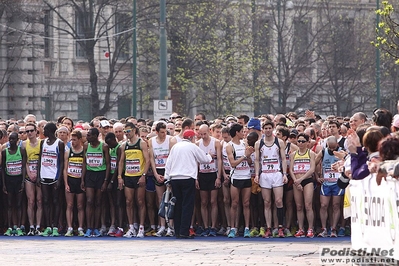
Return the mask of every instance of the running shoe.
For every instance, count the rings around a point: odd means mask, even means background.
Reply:
[[[23,229],[17,228],[16,230],[16,234],[15,232],[14,236],[24,236],[24,234],[22,230]]]
[[[222,235],[223,236],[226,232],[226,230],[222,225],[220,229],[216,234],[218,235]]]
[[[173,237],[175,234],[175,232],[173,228],[168,227],[167,231],[165,235],[167,237]]]
[[[337,237],[337,234],[336,229],[331,229],[330,237]]]
[[[201,236],[204,231],[205,230],[201,227],[203,226],[198,226],[196,232],[195,230],[196,236]]]
[[[308,229],[306,237],[311,238],[313,238],[314,237],[314,233],[313,229]]]
[[[100,235],[98,236],[103,236],[107,235],[107,231],[106,227],[101,227],[99,231]]]
[[[216,237],[217,233],[215,228],[211,228],[209,231],[209,235],[207,236],[211,236]]]
[[[269,228],[268,227],[264,235],[263,234],[263,238],[268,238],[272,237],[271,229]]]
[[[145,234],[144,228],[143,228],[139,229],[139,230],[136,236],[138,238],[144,238],[144,232]]]
[[[276,228],[275,227],[272,231],[272,236],[273,238],[278,237],[278,229]]]
[[[78,236],[80,237],[84,237],[85,235],[84,231],[82,230],[84,229],[78,229]]]
[[[327,230],[328,229],[324,228],[322,230],[318,235],[318,237],[324,237],[322,238],[329,236],[327,234]]]
[[[52,232],[52,231],[51,227],[47,227],[40,235],[46,237],[51,236]]]
[[[305,237],[305,232],[301,229],[299,229],[294,236],[297,238],[301,237]]]
[[[205,237],[209,236],[210,230],[208,227],[206,230],[202,232],[201,236],[205,236]]]
[[[68,228],[67,233],[66,232],[65,237],[70,237],[74,236],[73,229],[72,228]]]
[[[91,229],[87,229],[86,234],[85,232],[84,237],[91,237],[92,235],[92,230]]]
[[[259,235],[259,231],[257,227],[255,227],[251,229],[250,232],[250,237],[257,237]],[[245,232],[244,233],[245,235]]]
[[[115,235],[114,233],[114,237],[123,237],[124,233],[123,235],[123,228],[118,227],[116,230]]]
[[[60,236],[59,231],[58,233],[58,228],[57,227],[53,227],[53,228],[51,236],[56,237]]]
[[[24,224],[23,226],[22,224],[20,228],[24,236],[25,234],[26,236],[26,232]]]
[[[146,231],[145,236],[154,236],[152,235],[156,234],[156,230],[152,228],[147,232]]]
[[[123,237],[128,238],[136,237],[137,234],[135,229],[133,228],[134,229],[129,229],[123,236]]]
[[[340,228],[338,232],[338,237],[344,237],[345,235],[345,228],[341,227]]]
[[[288,228],[285,228],[284,231],[285,236],[288,237],[292,237],[293,236],[291,232]]]
[[[102,236],[100,231],[98,229],[94,229],[92,233],[92,236],[95,237],[101,237]]]
[[[231,230],[231,227],[227,227],[226,229],[226,233],[223,235],[228,236]]]
[[[193,228],[190,228],[189,231],[189,236],[195,236],[196,234]]]
[[[250,232],[249,228],[245,228],[244,233],[244,238],[250,238],[251,236],[250,237]]]
[[[12,236],[12,228],[8,228],[6,232],[5,231],[4,236]]]
[[[12,236],[16,236],[17,232],[17,227],[14,226],[12,230]]]
[[[30,228],[29,232],[28,232],[27,236],[34,236],[35,234],[35,229],[34,228]]]
[[[235,238],[236,236],[236,234],[235,229],[231,229],[228,235],[228,238]]]
[[[161,237],[164,236],[166,232],[164,231],[166,231],[164,227],[162,227],[156,232],[155,236],[157,237]]]
[[[260,237],[264,237],[265,235],[265,228],[263,227],[261,227],[259,231],[258,237],[259,236]]]
[[[36,228],[34,232],[35,235],[41,235],[40,228]]]
[[[280,238],[284,238],[285,237],[284,233],[284,229],[282,227],[278,229],[278,237]]]
[[[115,232],[116,234],[116,229],[114,225],[111,225],[107,233],[108,236],[114,236]]]

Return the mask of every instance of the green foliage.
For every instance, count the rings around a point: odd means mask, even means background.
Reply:
[[[398,13],[395,14],[394,6],[388,1],[382,1],[382,7],[376,11],[376,14],[379,15],[381,20],[378,24],[376,29],[377,35],[376,40],[372,44],[376,47],[380,49],[394,60],[396,64],[399,64],[399,28]]]
[[[248,88],[246,82],[252,73],[252,58],[251,51],[252,47],[250,15],[245,5],[237,2],[223,1],[191,1],[186,5],[181,5],[179,0],[167,7],[169,20],[168,26],[169,50],[171,58],[170,73],[171,79],[175,89],[183,96],[181,104],[183,113],[188,113],[192,107],[198,107],[214,117],[228,113],[235,113],[241,102],[250,100],[254,92],[253,88]]]

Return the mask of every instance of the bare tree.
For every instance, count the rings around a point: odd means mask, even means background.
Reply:
[[[325,27],[318,37],[318,45],[317,50],[320,60],[319,69],[325,73],[325,80],[326,82],[319,92],[326,99],[326,104],[319,105],[319,110],[323,110],[343,116],[351,114],[355,110],[362,109],[365,104],[370,102],[374,98],[375,84],[370,77],[374,77],[374,64],[375,60],[373,47],[369,44],[371,40],[372,33],[367,23],[370,20],[369,13],[363,12],[359,9],[354,8],[350,15],[345,8],[340,8],[336,6],[332,7],[328,1],[323,1],[319,7],[319,17]]]
[[[112,107],[115,103],[115,99],[111,99],[111,93],[115,91],[121,81],[128,79],[131,75],[131,67],[130,69],[131,55],[129,49],[131,41],[132,27],[132,23],[131,2],[123,0],[85,0],[81,1],[75,0],[64,0],[60,1],[42,0],[50,10],[61,23],[57,24],[51,23],[51,27],[55,30],[68,35],[78,43],[82,50],[82,55],[86,58],[89,75],[91,106],[92,117],[102,114],[106,114]],[[99,62],[95,55],[95,47],[100,46],[109,52],[108,63],[108,73],[104,75],[99,74],[97,67]],[[100,94],[102,91],[105,95],[101,106],[100,99]],[[103,91],[101,87],[105,88]]]

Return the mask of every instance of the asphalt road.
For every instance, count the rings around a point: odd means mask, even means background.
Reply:
[[[129,239],[105,237],[91,239],[75,237],[70,238],[64,237],[53,238],[49,237],[8,237],[0,236],[0,251],[1,265],[37,265],[44,266],[48,265],[55,266],[66,265],[70,266],[77,265],[293,265],[297,266],[304,265],[319,265],[319,247],[337,248],[350,247],[350,237],[334,238],[315,238],[311,239],[301,238],[270,239],[254,238],[247,239],[241,238],[229,239],[225,237],[199,237],[195,239],[180,240],[172,238],[163,238],[147,237],[143,239]]]

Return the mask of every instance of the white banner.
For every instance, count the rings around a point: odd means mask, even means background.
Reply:
[[[378,249],[386,249],[384,250],[394,249],[393,258],[399,260],[399,181],[388,176],[386,181],[383,180],[380,186],[377,185],[375,173],[362,180],[351,180],[349,185],[350,193],[351,217],[351,235],[352,249],[367,249],[367,252],[377,252]]]

